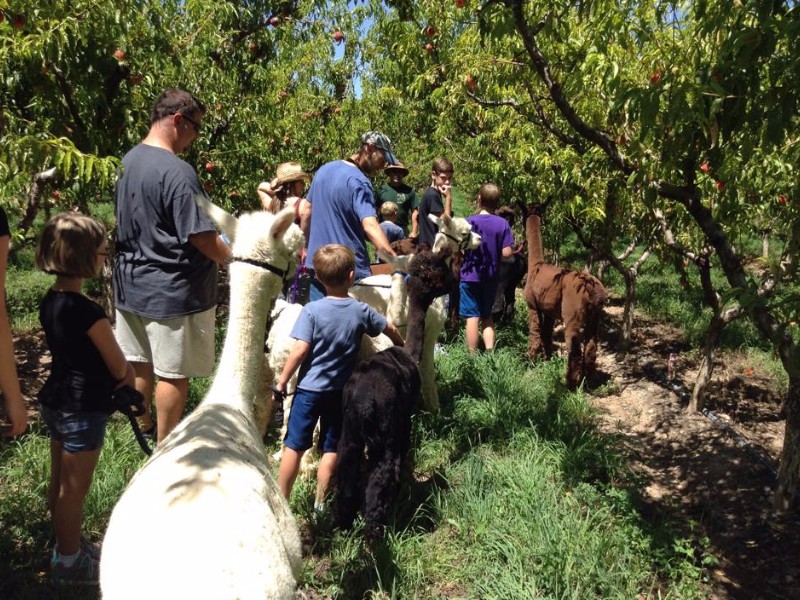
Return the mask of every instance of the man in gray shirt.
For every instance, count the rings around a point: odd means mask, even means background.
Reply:
[[[213,370],[217,271],[217,264],[224,264],[231,252],[219,237],[210,219],[198,208],[194,197],[205,194],[194,169],[176,156],[186,150],[198,135],[205,108],[199,100],[185,91],[174,88],[165,91],[156,102],[151,113],[151,127],[147,137],[123,157],[123,174],[118,183],[115,194],[117,226],[114,279],[116,310],[116,337],[126,357],[134,366],[137,389],[150,401],[155,393],[158,441],[162,441],[181,419],[188,395],[188,378],[210,375]],[[153,431],[153,424],[149,414],[142,418],[143,429]]]

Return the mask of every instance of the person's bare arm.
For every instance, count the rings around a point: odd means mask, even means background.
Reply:
[[[305,236],[306,244],[308,243],[310,232],[310,227],[312,208],[312,204],[305,199],[301,199],[298,212],[300,219],[300,223],[299,225]]]
[[[277,391],[285,394],[287,383],[297,369],[305,359],[310,348],[310,343],[302,340],[296,340],[290,352],[283,370],[276,384]]]
[[[444,185],[439,188],[441,193],[444,198],[444,212],[447,216],[451,217],[453,216],[452,209],[452,200],[451,185]]]
[[[415,208],[412,210],[411,217],[411,230],[409,236],[411,238],[416,238],[419,236],[418,225],[419,210]]]
[[[189,242],[201,253],[209,259],[213,260],[221,265],[226,264],[231,256],[231,250],[228,246],[215,231],[207,231],[189,236]]]
[[[362,226],[368,238],[373,244],[375,247],[376,251],[380,251],[390,256],[395,256],[396,254],[391,247],[387,238],[377,219],[378,218],[374,216],[373,216],[362,219]]]
[[[392,323],[388,322],[385,329],[384,329],[383,333],[393,342],[395,346],[404,346],[404,341],[397,328]]]
[[[13,339],[8,318],[5,300],[5,280],[10,238],[3,235],[0,239],[0,390],[3,394],[6,413],[11,425],[2,429],[2,435],[9,436],[22,434],[25,430],[27,425],[27,412],[24,399],[21,392],[16,366],[14,360]]]
[[[99,352],[112,377],[118,382],[118,387],[124,385],[135,386],[135,377],[133,368],[125,357],[116,340],[109,319],[103,318],[94,323],[88,330],[87,334]]]

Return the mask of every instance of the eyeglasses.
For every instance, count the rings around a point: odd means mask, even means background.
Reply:
[[[182,113],[175,113],[178,114],[192,125],[195,131],[195,132],[199,134],[200,130],[200,123],[194,120],[188,116]]]

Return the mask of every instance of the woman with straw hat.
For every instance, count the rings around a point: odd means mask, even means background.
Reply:
[[[277,168],[275,178],[269,182],[261,182],[258,187],[258,195],[265,210],[276,213],[288,206],[295,209],[296,217],[295,221],[299,223],[299,206],[305,187],[311,182],[311,176],[303,170],[302,164],[291,161],[280,164]]]
[[[276,213],[287,207],[293,208],[295,212],[295,223],[300,226],[307,240],[308,234],[308,223],[301,222],[301,204],[306,201],[302,196],[306,185],[310,183],[312,177],[302,169],[302,165],[297,162],[291,161],[280,164],[276,170],[276,177],[269,182],[260,183],[257,190],[262,205],[266,211]],[[284,283],[283,296],[288,302],[305,304],[308,298],[310,276],[305,267],[305,247],[298,252],[298,267],[293,278]]]

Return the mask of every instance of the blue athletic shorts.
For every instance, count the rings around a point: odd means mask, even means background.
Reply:
[[[99,449],[103,444],[108,414],[101,412],[65,412],[40,405],[41,415],[47,427],[51,439],[60,442],[64,450],[69,453],[74,453]]]
[[[312,447],[313,432],[318,419],[320,422],[320,433],[318,448],[321,453],[336,452],[342,424],[342,390],[319,392],[297,389],[291,406],[284,444],[288,447],[298,452],[307,450]]]
[[[460,282],[460,298],[459,313],[461,318],[471,318],[478,317],[484,319],[492,317],[492,309],[498,286],[498,281],[493,281],[488,283],[468,282]]]

